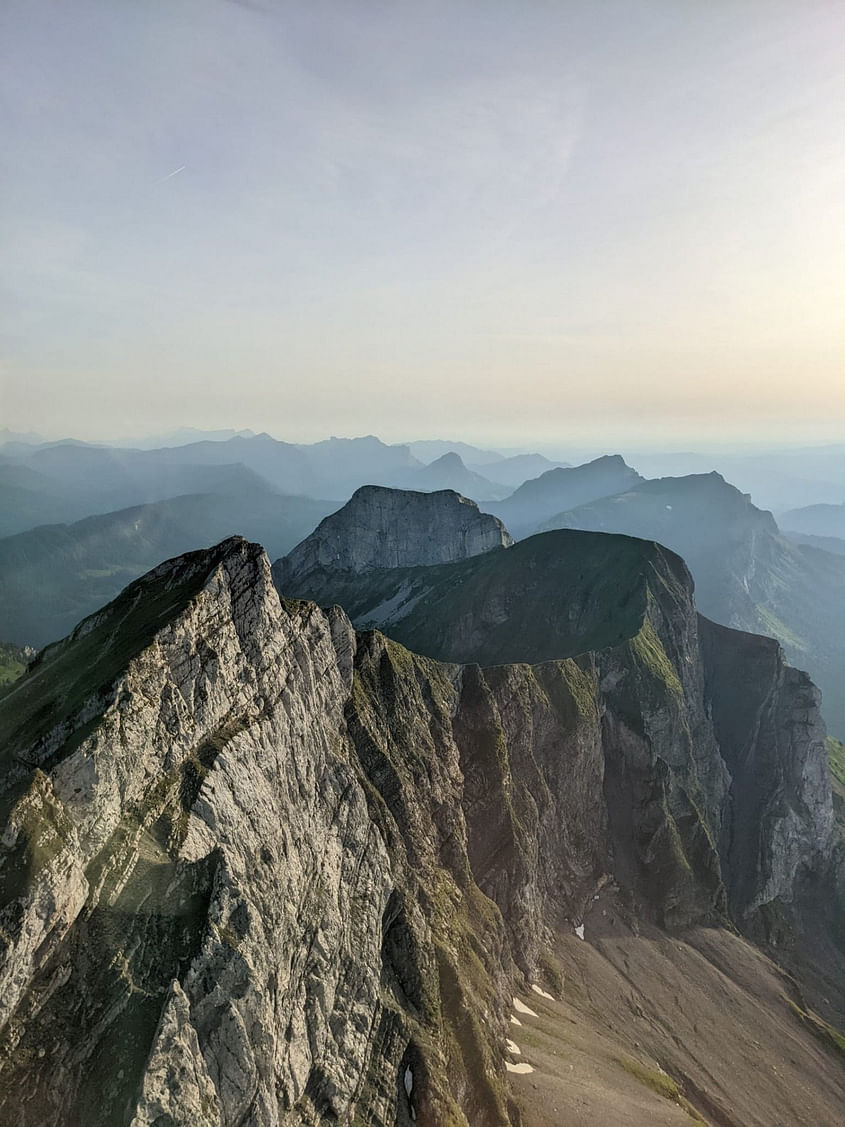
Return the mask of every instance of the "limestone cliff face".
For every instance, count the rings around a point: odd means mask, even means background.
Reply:
[[[360,574],[374,569],[425,566],[461,560],[509,545],[512,540],[498,518],[479,511],[476,503],[450,490],[428,493],[364,485],[339,511],[324,519],[314,532],[274,566],[277,584],[286,595],[297,597],[307,584],[313,590],[323,572]]]
[[[724,828],[723,850],[728,860],[733,911],[741,920],[753,916],[762,906],[779,901],[790,903],[802,878],[821,869],[834,850],[835,836],[830,774],[826,760],[824,727],[820,718],[820,694],[806,674],[787,666],[780,646],[772,639],[743,633],[700,619],[707,698],[719,746],[730,775],[729,803]]]
[[[569,657],[592,670],[604,758],[604,787],[615,872],[652,907],[663,924],[680,924],[704,913],[724,911],[727,896],[735,920],[761,938],[769,937],[758,911],[768,903],[790,904],[810,873],[820,880],[833,850],[830,785],[816,689],[805,675],[789,668],[776,641],[718,627],[696,615],[692,580],[683,560],[659,545],[627,537],[557,530],[532,537],[507,550],[437,567],[397,569],[358,576],[321,574],[321,597],[342,602],[357,623],[378,626],[403,643],[441,660],[497,665]]]
[[[0,1121],[44,1125],[277,1125],[342,1124],[505,1127],[512,1117],[503,1085],[506,1024],[512,984],[544,973],[545,943],[553,928],[576,925],[597,889],[610,884],[638,911],[671,928],[789,895],[798,870],[825,862],[829,798],[818,778],[817,718],[806,704],[808,686],[775,660],[759,674],[760,706],[751,718],[727,694],[733,650],[697,621],[687,576],[671,561],[643,587],[627,636],[562,660],[481,668],[416,656],[377,632],[356,635],[343,611],[279,600],[262,550],[238,539],[160,566],[50,650],[0,703],[0,815]],[[740,811],[770,853],[747,887],[735,863],[739,762],[751,755],[793,797],[793,811],[783,817],[774,789]],[[789,736],[772,744],[764,715]]]
[[[299,1124],[335,1121],[357,1114],[370,1123],[423,1123],[505,1123],[508,1115],[494,1077],[504,1021],[504,936],[498,913],[470,880],[460,811],[458,754],[449,728],[454,691],[448,670],[415,668],[403,651],[393,667],[384,642],[362,654],[363,670],[353,691],[354,634],[342,613],[278,601],[267,559],[257,546],[235,541],[162,566],[51,651],[2,704],[5,825],[2,841],[0,1119],[18,1124]],[[462,973],[471,951],[474,974]]]

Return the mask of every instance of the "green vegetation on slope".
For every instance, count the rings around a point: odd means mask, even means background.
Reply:
[[[829,762],[832,774],[836,781],[845,793],[845,744],[832,737],[828,737],[826,741]]]
[[[484,665],[554,660],[611,647],[636,636],[642,627],[650,593],[663,604],[689,598],[691,589],[684,562],[660,546],[628,537],[560,530],[534,536],[507,549],[492,551],[465,561],[432,567],[377,571],[355,576],[321,573],[311,581],[306,578],[298,595],[341,604],[358,627],[376,627],[417,651],[440,660],[478,663]]]
[[[822,1044],[839,1056],[845,1065],[845,1036],[836,1029],[813,1012],[803,1008],[791,1000],[787,999],[788,1005],[797,1018],[805,1025]]]
[[[639,631],[630,641],[631,649],[641,665],[645,667],[653,677],[662,683],[672,693],[681,694],[682,687],[679,679],[652,624],[646,620]]]
[[[684,1097],[677,1083],[665,1072],[654,1070],[627,1056],[619,1058],[619,1063],[629,1074],[633,1076],[641,1083],[657,1094],[674,1103],[686,1111],[690,1118],[699,1123],[705,1123],[705,1121],[691,1104]]]
[[[14,682],[22,675],[33,653],[27,653],[26,648],[9,643],[0,643],[0,691]]]
[[[827,750],[832,779],[833,801],[834,814],[841,836],[845,842],[845,744],[829,736],[826,741]]]

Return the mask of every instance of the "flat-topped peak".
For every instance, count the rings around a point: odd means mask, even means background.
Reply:
[[[315,531],[273,568],[277,584],[283,594],[295,594],[303,577],[325,570],[356,573],[385,568],[425,566],[453,562],[510,545],[511,539],[501,520],[479,510],[476,504],[453,490],[445,489],[430,493],[368,485],[361,487],[341,509],[323,520]]]

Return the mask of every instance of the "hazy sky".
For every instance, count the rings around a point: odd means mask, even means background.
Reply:
[[[579,0],[413,0],[4,0],[0,6],[0,332],[0,425],[87,437],[136,434],[181,425],[254,427],[292,440],[372,432],[390,440],[440,435],[510,443],[573,438],[599,442],[632,433],[673,443],[694,437],[845,438],[845,0]]]

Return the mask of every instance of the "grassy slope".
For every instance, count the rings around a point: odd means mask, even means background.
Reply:
[[[27,656],[23,648],[10,643],[0,643],[0,690],[10,685],[22,675],[28,662]]]
[[[828,737],[827,742],[828,759],[830,764],[834,802],[834,810],[843,840],[845,840],[845,744],[832,737]]]
[[[457,563],[432,567],[373,572],[353,577],[321,577],[316,589],[283,593],[341,604],[360,627],[376,626],[408,647],[437,659],[490,665],[512,662],[534,662],[565,657],[611,646],[636,636],[642,625],[650,585],[668,591],[671,597],[682,598],[689,578],[684,565],[676,556],[657,545],[629,538],[563,530],[536,535],[505,550],[498,550]]]

